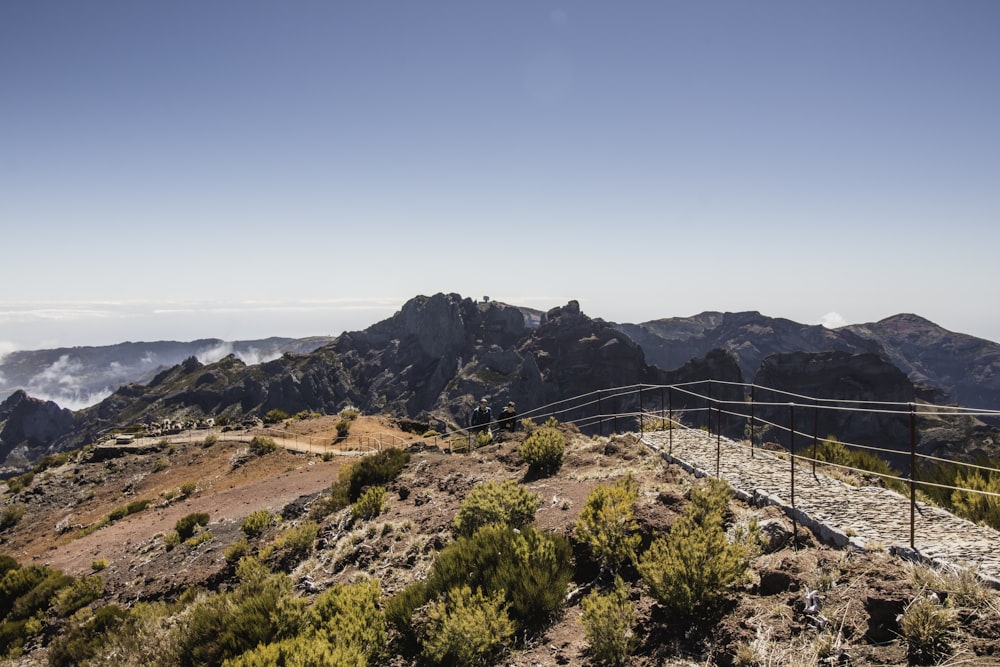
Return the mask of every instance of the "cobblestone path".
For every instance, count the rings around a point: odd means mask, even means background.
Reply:
[[[811,462],[798,462],[794,477],[794,508],[792,501],[792,473],[789,457],[746,445],[699,430],[680,429],[669,432],[645,432],[642,440],[666,459],[704,476],[718,475],[727,481],[741,498],[756,504],[775,504],[803,525],[810,527],[825,541],[841,546],[850,544],[859,548],[876,545],[891,549],[909,558],[918,557],[939,565],[955,565],[976,568],[981,576],[995,587],[1000,587],[1000,532],[961,519],[939,508],[917,501],[915,508],[913,549],[910,544],[910,499],[896,492],[877,486],[858,487],[819,473],[813,475]]]

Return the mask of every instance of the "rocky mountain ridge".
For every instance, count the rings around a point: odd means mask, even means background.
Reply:
[[[514,399],[521,406],[539,406],[592,391],[637,384],[671,384],[710,379],[734,383],[749,382],[801,393],[859,400],[930,400],[971,395],[1000,406],[1000,345],[947,331],[913,315],[900,315],[875,324],[831,330],[750,313],[707,313],[691,318],[677,318],[623,326],[587,316],[575,301],[543,313],[497,302],[478,302],[453,293],[412,298],[394,315],[362,331],[347,332],[314,349],[292,352],[259,364],[249,364],[232,354],[209,364],[192,357],[160,372],[147,382],[126,384],[96,405],[72,413],[72,423],[61,417],[43,439],[14,427],[0,431],[1,452],[20,452],[22,462],[40,453],[85,445],[112,429],[166,418],[239,420],[277,410],[292,414],[305,411],[332,415],[349,405],[369,414],[401,415],[441,431],[464,427],[471,407],[485,394],[498,406]],[[846,422],[824,425],[844,439],[875,424]],[[903,438],[899,425],[890,425],[885,432]],[[743,390],[730,388],[732,400],[742,400]]]

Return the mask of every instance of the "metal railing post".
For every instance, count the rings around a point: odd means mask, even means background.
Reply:
[[[789,444],[790,452],[790,500],[792,511],[793,535],[793,546],[797,549],[797,522],[795,510],[795,435],[794,414],[795,404],[789,402],[789,428],[790,440]]]
[[[750,431],[751,453],[751,458],[753,458],[755,453],[755,393],[755,386],[751,384],[750,401]]]
[[[721,421],[722,413],[721,406],[716,406],[717,412],[717,435],[716,458],[716,478],[719,479],[721,474]]]
[[[672,396],[672,385],[668,389],[668,411],[669,421],[668,442],[668,453],[672,454],[673,438],[673,419]]]
[[[813,437],[812,462],[812,473],[815,479],[816,477],[816,464],[818,441],[818,403],[814,400],[813,409],[814,416],[813,429]]]
[[[598,420],[599,432],[599,436],[603,438],[603,424],[604,418],[602,406],[602,399],[603,391],[599,391],[597,400]]]
[[[914,479],[915,475],[916,457],[915,459],[916,443],[915,412],[915,407],[912,401],[909,405],[910,449],[910,469],[909,476],[910,498],[910,548],[915,550],[915,489],[916,487]]]
[[[640,384],[638,389],[639,405],[639,429],[640,437],[644,430],[643,402],[642,384]]]

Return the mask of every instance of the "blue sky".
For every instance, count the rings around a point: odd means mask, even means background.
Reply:
[[[576,298],[587,315],[625,323],[722,310],[754,310],[808,324],[872,322],[900,312],[916,312],[946,328],[1000,342],[1000,130],[1000,3],[989,1],[469,2],[6,0],[0,4],[0,216],[2,227],[0,351],[138,340],[333,335],[381,321],[418,293],[454,292],[548,310]]]

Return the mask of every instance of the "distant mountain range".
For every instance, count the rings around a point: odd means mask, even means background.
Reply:
[[[293,414],[305,410],[333,414],[349,405],[368,413],[387,413],[442,430],[464,425],[471,406],[485,394],[497,405],[516,399],[519,405],[541,405],[590,391],[637,383],[666,384],[707,379],[756,383],[815,396],[904,402],[918,400],[1000,410],[1000,344],[945,330],[917,315],[901,314],[875,323],[828,329],[750,312],[732,313],[707,312],[690,318],[669,318],[637,324],[618,324],[586,316],[575,301],[545,313],[498,302],[478,302],[453,293],[411,298],[395,315],[366,329],[329,338],[144,343],[12,353],[0,362],[1,386],[13,392],[0,406],[0,461],[15,466],[51,451],[86,444],[108,429],[167,418],[236,420],[278,409]],[[72,411],[41,398],[67,397],[81,401],[99,392],[108,395],[97,403]],[[830,424],[825,432],[849,436],[851,424]],[[984,431],[975,438],[993,437]]]
[[[277,358],[286,353],[307,353],[332,341],[333,337],[313,337],[302,339],[272,337],[258,340],[226,341],[219,339],[201,339],[189,342],[167,341],[145,342],[125,342],[113,345],[16,351],[0,358],[0,397],[5,397],[20,389],[34,397],[53,401],[63,407],[78,409],[100,402],[122,385],[148,382],[158,373],[193,357],[204,363],[212,363],[232,353],[250,366]]]

